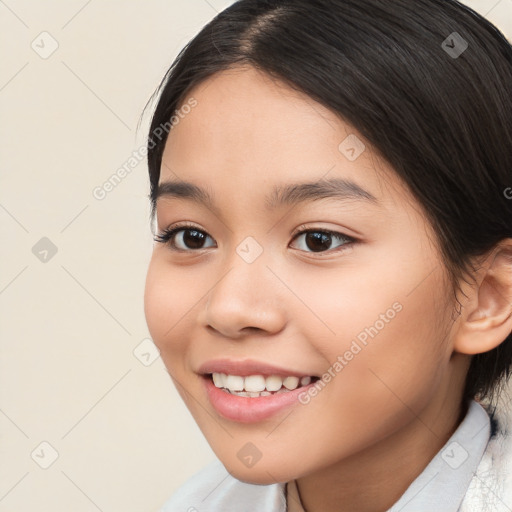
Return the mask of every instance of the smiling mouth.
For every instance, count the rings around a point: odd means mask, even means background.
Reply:
[[[320,379],[316,376],[302,376],[304,377],[272,375],[266,376],[258,374],[242,376],[214,372],[203,375],[212,381],[215,387],[229,394],[245,397],[253,397],[253,398],[283,393],[287,393],[301,387],[306,386]]]

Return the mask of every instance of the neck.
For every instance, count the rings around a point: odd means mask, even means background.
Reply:
[[[405,426],[367,449],[322,470],[300,478],[296,480],[297,487],[305,512],[385,512],[396,502],[439,451],[459,426],[467,411],[467,405],[460,407],[460,394],[456,396],[446,397],[433,401],[416,416],[411,410],[411,421]]]

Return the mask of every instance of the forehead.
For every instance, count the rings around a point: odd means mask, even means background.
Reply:
[[[187,181],[221,194],[223,189],[238,190],[246,196],[257,196],[268,207],[269,199],[276,200],[276,185],[332,179],[345,181],[362,189],[382,202],[396,202],[397,196],[411,200],[407,190],[391,167],[381,158],[356,130],[331,111],[308,96],[251,67],[239,67],[217,73],[191,90],[182,104],[193,98],[197,104],[170,130],[162,160],[160,183],[173,180]]]

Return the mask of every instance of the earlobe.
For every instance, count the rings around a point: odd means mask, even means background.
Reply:
[[[463,303],[453,344],[454,351],[470,355],[487,352],[495,348],[503,342],[512,332],[512,239],[506,239],[499,243],[491,252],[477,272],[475,283],[465,292],[467,299]]]

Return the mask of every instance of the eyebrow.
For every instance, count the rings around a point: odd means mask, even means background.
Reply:
[[[352,181],[347,179],[332,178],[324,180],[281,185],[276,185],[271,192],[265,199],[266,209],[271,210],[281,206],[297,204],[321,199],[332,198],[340,200],[355,200],[364,201],[380,206],[379,202],[375,196]],[[188,199],[204,205],[213,211],[218,211],[212,194],[206,189],[186,181],[174,180],[162,182],[158,185],[154,197],[154,203],[160,197]]]

